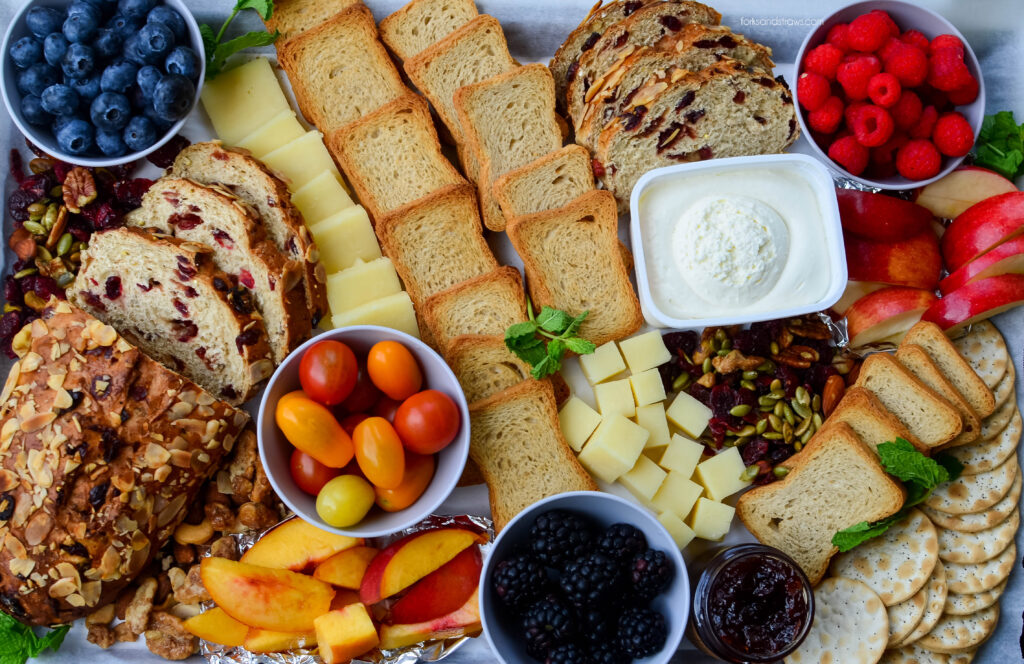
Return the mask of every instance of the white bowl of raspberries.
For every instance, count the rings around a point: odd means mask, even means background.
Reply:
[[[954,170],[972,148],[984,116],[984,86],[978,60],[962,34],[943,17],[927,9],[897,0],[876,0],[852,4],[832,14],[805,39],[797,55],[798,71],[795,93],[801,126],[820,157],[841,173],[865,185],[891,190],[908,189],[927,185]]]

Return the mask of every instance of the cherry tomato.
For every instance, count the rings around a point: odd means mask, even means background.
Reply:
[[[340,422],[343,429],[351,436],[353,433],[356,426],[361,422],[371,416],[365,413],[353,413],[344,417]]]
[[[375,486],[376,504],[386,512],[395,512],[406,508],[413,504],[423,493],[432,480],[435,469],[435,459],[433,455],[423,455],[408,453],[405,456],[405,471],[403,479],[400,485],[393,489],[385,489]]]
[[[390,423],[386,419],[379,417],[371,417],[357,424],[353,437],[356,458],[360,468],[368,480],[378,487],[395,490],[402,482],[405,468],[405,455],[401,440]]]
[[[361,521],[373,506],[375,496],[373,488],[365,479],[356,475],[342,475],[332,479],[322,488],[317,497],[316,504],[317,513],[325,522],[334,527],[342,528],[354,525]]]
[[[374,416],[382,417],[390,422],[394,423],[395,417],[397,410],[401,404],[401,402],[384,395],[375,405],[371,411]]]
[[[276,405],[275,412],[276,423],[290,443],[328,467],[335,468],[342,468],[352,459],[353,451],[352,440],[329,410],[322,405],[310,399],[301,391],[294,391],[281,397]]]
[[[303,389],[310,398],[319,403],[330,406],[340,403],[350,395],[356,383],[358,370],[355,355],[347,345],[333,340],[326,340],[312,345],[301,358],[299,372],[300,382]]]
[[[356,383],[350,395],[341,403],[347,411],[351,413],[367,412],[382,396],[380,390],[374,385],[366,368],[366,361],[358,363],[358,373]]]
[[[453,441],[459,430],[460,422],[459,409],[455,402],[445,394],[436,390],[424,390],[406,399],[399,407],[394,418],[394,426],[406,449],[419,454],[433,454],[443,449]]]
[[[306,493],[316,496],[326,483],[338,475],[339,471],[321,463],[311,456],[296,448],[291,455],[290,466],[291,474],[297,486]]]
[[[404,400],[419,391],[422,385],[422,373],[414,356],[403,344],[393,341],[382,341],[374,345],[370,350],[367,357],[367,368],[374,385],[390,398],[400,401]]]

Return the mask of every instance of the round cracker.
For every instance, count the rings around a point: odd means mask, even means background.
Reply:
[[[915,628],[900,645],[901,647],[911,644],[929,632],[942,616],[948,589],[944,564],[939,560],[925,588],[927,592],[926,607],[924,616]]]
[[[949,655],[949,654],[931,652],[914,644],[895,649],[887,650],[878,664],[970,664],[974,656],[974,652]]]
[[[1015,537],[1020,523],[1019,510],[1015,509],[1006,520],[992,528],[980,532],[964,533],[947,529],[938,529],[939,545],[939,557],[944,561],[959,563],[979,563],[992,559],[1004,550]]]
[[[886,606],[897,604],[913,596],[926,584],[938,559],[938,542],[937,531],[929,519],[917,509],[912,509],[903,520],[889,528],[885,533],[860,545],[854,549],[836,557],[832,564],[833,575],[840,576],[864,582],[878,594]]]
[[[997,386],[992,390],[996,409],[1003,405],[1015,395],[1015,385],[1016,371],[1013,363],[1009,362],[1007,366],[1007,370]]]
[[[875,664],[883,654],[888,638],[888,620],[886,608],[876,593],[863,583],[850,579],[838,577],[826,579],[814,591],[815,614],[809,633],[798,649],[783,660],[788,664],[819,664],[823,662],[831,662],[847,664]]]
[[[963,357],[990,389],[995,388],[1005,374],[1010,363],[1010,356],[1003,337],[991,322],[983,321],[972,325],[970,333],[952,342]]]
[[[932,630],[918,641],[916,645],[933,652],[953,654],[974,650],[988,640],[994,632],[999,620],[999,606],[995,605],[973,614],[965,616],[944,615]]]
[[[889,635],[888,646],[893,647],[904,639],[917,627],[924,615],[927,604],[927,586],[919,590],[916,594],[904,601],[887,608],[889,623]]]
[[[1017,410],[1016,400],[1008,400],[1000,406],[988,417],[982,420],[979,436],[980,439],[988,439],[992,438],[1006,427]]]
[[[949,615],[969,615],[996,604],[1006,588],[1009,580],[1004,580],[1001,584],[990,590],[984,592],[971,594],[947,593],[944,612]]]
[[[950,591],[962,594],[969,594],[980,593],[994,588],[1007,579],[1014,566],[1016,555],[1016,544],[1012,542],[1005,550],[993,559],[980,563],[946,563],[947,584]]]
[[[994,505],[1007,495],[1012,487],[1019,466],[1015,457],[1011,456],[1007,461],[990,471],[973,475],[965,475],[937,487],[927,499],[924,504],[935,509],[951,514],[963,514],[979,512]]]
[[[1022,491],[1022,474],[1018,468],[1013,485],[1009,494],[993,506],[980,512],[960,515],[951,515],[922,505],[922,509],[937,526],[961,532],[977,532],[989,529],[1004,521],[1016,507]]]
[[[999,466],[1014,453],[1021,436],[1023,421],[1019,410],[1015,410],[1008,425],[992,438],[980,440],[970,444],[949,449],[944,452],[957,459],[963,466],[962,475],[973,475],[991,470]]]

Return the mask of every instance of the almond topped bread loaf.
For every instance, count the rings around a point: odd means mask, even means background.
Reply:
[[[12,366],[0,399],[0,511],[3,517],[0,553],[0,603],[4,611],[25,624],[48,625],[81,618],[112,600],[148,565],[186,515],[202,484],[212,475],[249,420],[248,416],[152,360],[105,324],[68,303],[51,299],[41,317],[16,334],[12,345],[19,358]]]
[[[213,394],[237,406],[253,396],[261,382],[271,374],[274,366],[262,319],[255,310],[248,290],[233,288],[231,277],[214,266],[211,250],[207,246],[133,228],[123,228],[94,233],[82,255],[80,271],[67,293],[74,303],[115,328],[148,355],[187,376]]]

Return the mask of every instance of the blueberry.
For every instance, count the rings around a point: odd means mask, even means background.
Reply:
[[[128,150],[120,131],[115,131],[97,130],[95,140],[97,146],[103,154],[109,157],[118,157],[124,155]]]
[[[113,58],[119,54],[122,48],[123,42],[117,34],[110,28],[103,27],[99,29],[92,41],[92,45],[96,53],[100,58],[108,60]]]
[[[73,43],[69,46],[61,65],[64,75],[68,78],[82,78],[88,76],[94,71],[95,65],[95,54],[92,48],[83,44]]]
[[[119,0],[118,5],[118,11],[123,14],[142,17],[146,16],[156,5],[156,0]]]
[[[20,106],[23,117],[29,124],[45,126],[51,122],[53,118],[50,114],[45,111],[41,103],[40,97],[33,95],[26,95],[21,98]]]
[[[51,33],[60,31],[65,17],[63,13],[55,9],[47,7],[34,7],[27,12],[25,17],[26,25],[30,31],[37,37],[42,39]]]
[[[84,15],[88,15],[98,24],[101,18],[101,12],[97,6],[84,0],[76,0],[69,5],[67,12],[67,16]]]
[[[94,145],[94,128],[84,120],[76,118],[68,122],[55,133],[58,146],[63,152],[76,155],[86,154]]]
[[[11,59],[18,68],[26,68],[34,64],[42,59],[42,43],[34,37],[30,36],[26,36],[19,39],[11,45],[9,52]]]
[[[101,89],[105,92],[115,92],[123,94],[134,84],[138,68],[137,65],[121,57],[113,62],[104,69],[101,75]]]
[[[98,95],[101,91],[99,74],[94,73],[88,77],[68,80],[69,85],[75,90],[80,99],[88,103]]]
[[[183,76],[176,74],[168,74],[157,84],[153,98],[153,105],[156,115],[172,122],[179,120],[188,113],[195,93],[195,88],[191,81]]]
[[[185,21],[179,13],[173,9],[164,5],[158,5],[151,10],[147,17],[147,23],[161,23],[167,26],[173,33],[176,41],[181,42],[186,40],[187,28]]]
[[[103,92],[93,100],[90,109],[90,118],[97,129],[110,130],[118,130],[123,128],[129,121],[131,114],[131,106],[128,98],[121,94],[109,92]]]
[[[44,109],[49,113],[57,115],[74,113],[80,102],[78,93],[71,86],[64,84],[55,84],[45,89],[41,96],[41,102]]]
[[[98,20],[93,15],[80,13],[69,16],[64,22],[61,30],[70,43],[85,43],[90,41],[96,33],[99,26]]]
[[[160,59],[156,57],[151,53],[147,52],[142,45],[137,34],[133,34],[125,43],[123,51],[123,56],[129,60],[141,66],[149,64],[156,64]]]
[[[143,109],[143,113],[158,129],[165,130],[174,125],[175,120],[169,120],[159,115],[152,105],[148,105]]]
[[[136,76],[136,82],[140,90],[145,97],[151,99],[155,91],[157,85],[163,76],[163,73],[156,67],[149,64],[138,69]]]
[[[199,73],[200,62],[199,57],[192,48],[185,46],[176,46],[167,57],[165,61],[165,70],[170,74],[179,74],[191,80],[196,80]]]
[[[174,36],[169,27],[161,23],[151,23],[143,26],[138,33],[138,43],[143,55],[148,55],[156,61],[162,60],[170,51],[174,45]]]
[[[61,115],[54,118],[51,127],[54,134],[58,133],[61,129],[71,122],[77,120],[87,121],[76,115],[68,114],[66,115]]]
[[[53,84],[58,82],[58,73],[56,69],[42,62],[37,62],[26,69],[17,73],[17,87],[21,94],[25,95],[29,94],[37,96],[41,95],[43,90]]]
[[[151,146],[158,139],[158,129],[149,119],[144,116],[135,116],[130,120],[123,133],[123,139],[128,148],[134,152],[141,151]]]
[[[114,33],[122,42],[126,42],[138,29],[142,25],[140,17],[115,14],[107,23],[106,27],[114,32]]]
[[[43,42],[43,54],[44,58],[51,66],[58,67],[66,54],[69,45],[67,40],[61,32],[55,32],[47,36]]]

